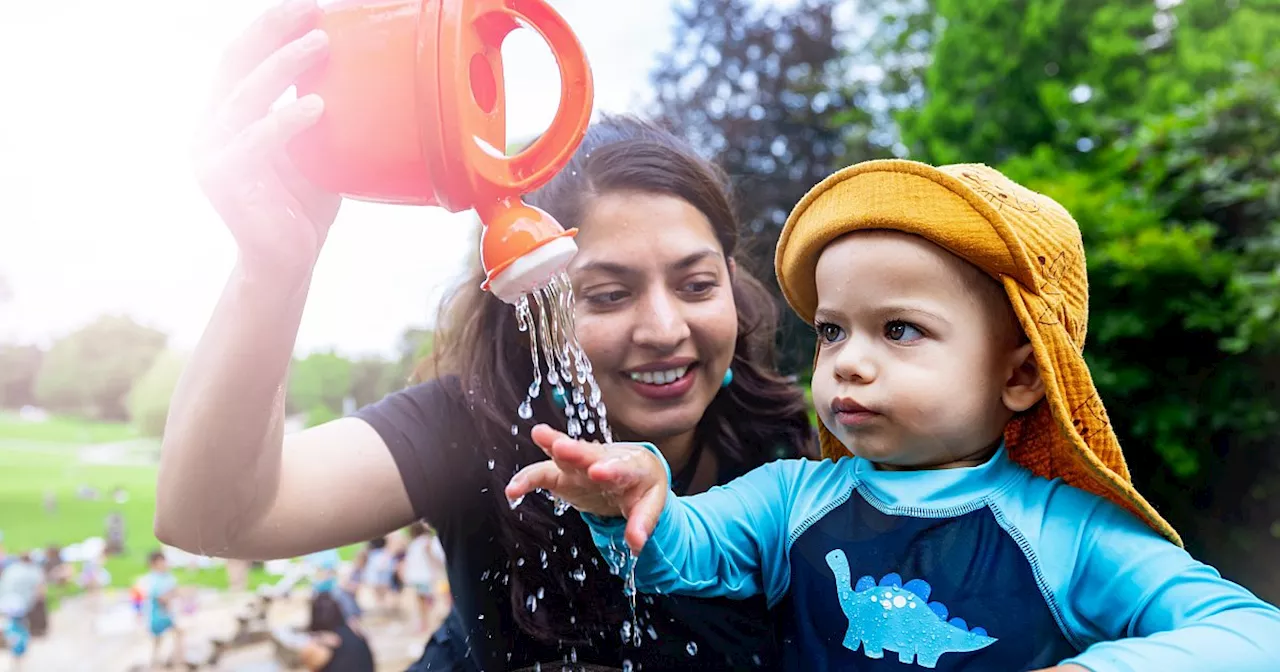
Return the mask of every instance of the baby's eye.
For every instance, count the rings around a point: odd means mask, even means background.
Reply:
[[[895,320],[887,323],[885,327],[885,335],[889,340],[899,342],[912,342],[924,337],[922,330],[918,327],[907,322],[899,320]]]
[[[831,343],[837,342],[843,338],[845,332],[839,327],[830,323],[818,323],[816,327],[820,339],[826,342]]]

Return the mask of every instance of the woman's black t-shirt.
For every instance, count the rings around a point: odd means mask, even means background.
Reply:
[[[621,668],[630,660],[632,670],[703,670],[770,669],[776,661],[776,642],[764,596],[747,600],[709,599],[659,595],[638,595],[637,613],[645,613],[641,646],[624,643],[622,633],[609,633],[590,648],[539,641],[519,629],[511,614],[510,586],[501,579],[509,570],[509,558],[502,544],[498,516],[516,514],[488,492],[497,485],[488,465],[488,450],[514,450],[514,442],[506,447],[477,446],[480,441],[456,378],[429,381],[393,394],[355,413],[375,429],[387,445],[399,469],[416,515],[437,529],[446,555],[454,608],[468,631],[468,644],[487,672],[565,661]],[[748,469],[721,463],[720,484],[739,475]],[[562,518],[565,527],[586,525],[572,510]],[[601,559],[597,566],[604,572],[606,564]],[[594,548],[582,550],[595,556]]]

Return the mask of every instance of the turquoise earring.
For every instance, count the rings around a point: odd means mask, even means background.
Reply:
[[[552,390],[552,400],[559,408],[564,409],[566,406],[566,400],[564,392],[558,387],[554,387]]]
[[[728,368],[725,373],[721,383],[721,388],[725,388],[729,387],[733,380],[734,376],[732,368]]]

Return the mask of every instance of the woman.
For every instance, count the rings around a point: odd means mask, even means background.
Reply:
[[[373,672],[375,666],[372,651],[366,639],[344,616],[342,608],[329,592],[318,592],[312,600],[308,631],[311,636],[299,653],[300,660],[307,670],[318,672]]]
[[[576,514],[557,515],[547,499],[533,496],[512,511],[501,491],[518,468],[545,457],[527,438],[535,420],[565,426],[564,414],[547,393],[538,396],[530,421],[515,414],[533,376],[529,350],[512,308],[480,290],[479,268],[445,304],[427,381],[341,419],[282,437],[282,392],[311,269],[340,201],[301,180],[282,154],[283,143],[317,118],[310,104],[299,100],[268,114],[271,103],[293,78],[322,59],[325,49],[297,40],[315,16],[274,12],[246,34],[230,59],[203,153],[202,185],[238,242],[238,265],[173,398],[160,467],[156,531],[168,544],[219,556],[281,557],[353,543],[421,519],[439,531],[456,609],[441,637],[474,657],[477,669],[500,670],[563,662],[656,670],[750,668],[772,661],[773,641],[765,603],[641,596],[633,613],[622,584],[593,552],[585,526]],[[649,440],[664,451],[682,493],[703,491],[774,458],[808,454],[814,442],[801,392],[771,368],[776,306],[759,282],[734,267],[738,233],[722,175],[666,132],[621,118],[593,125],[569,166],[530,200],[568,227],[579,227],[579,252],[569,270],[577,298],[576,335],[591,361],[618,440]]]

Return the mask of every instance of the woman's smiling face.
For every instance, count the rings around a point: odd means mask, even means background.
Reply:
[[[716,395],[733,358],[738,328],[728,260],[708,218],[692,205],[677,197],[637,192],[600,194],[589,201],[577,240],[580,250],[569,269],[575,292],[577,338],[591,362],[612,424],[622,437],[655,442],[692,431]]]

